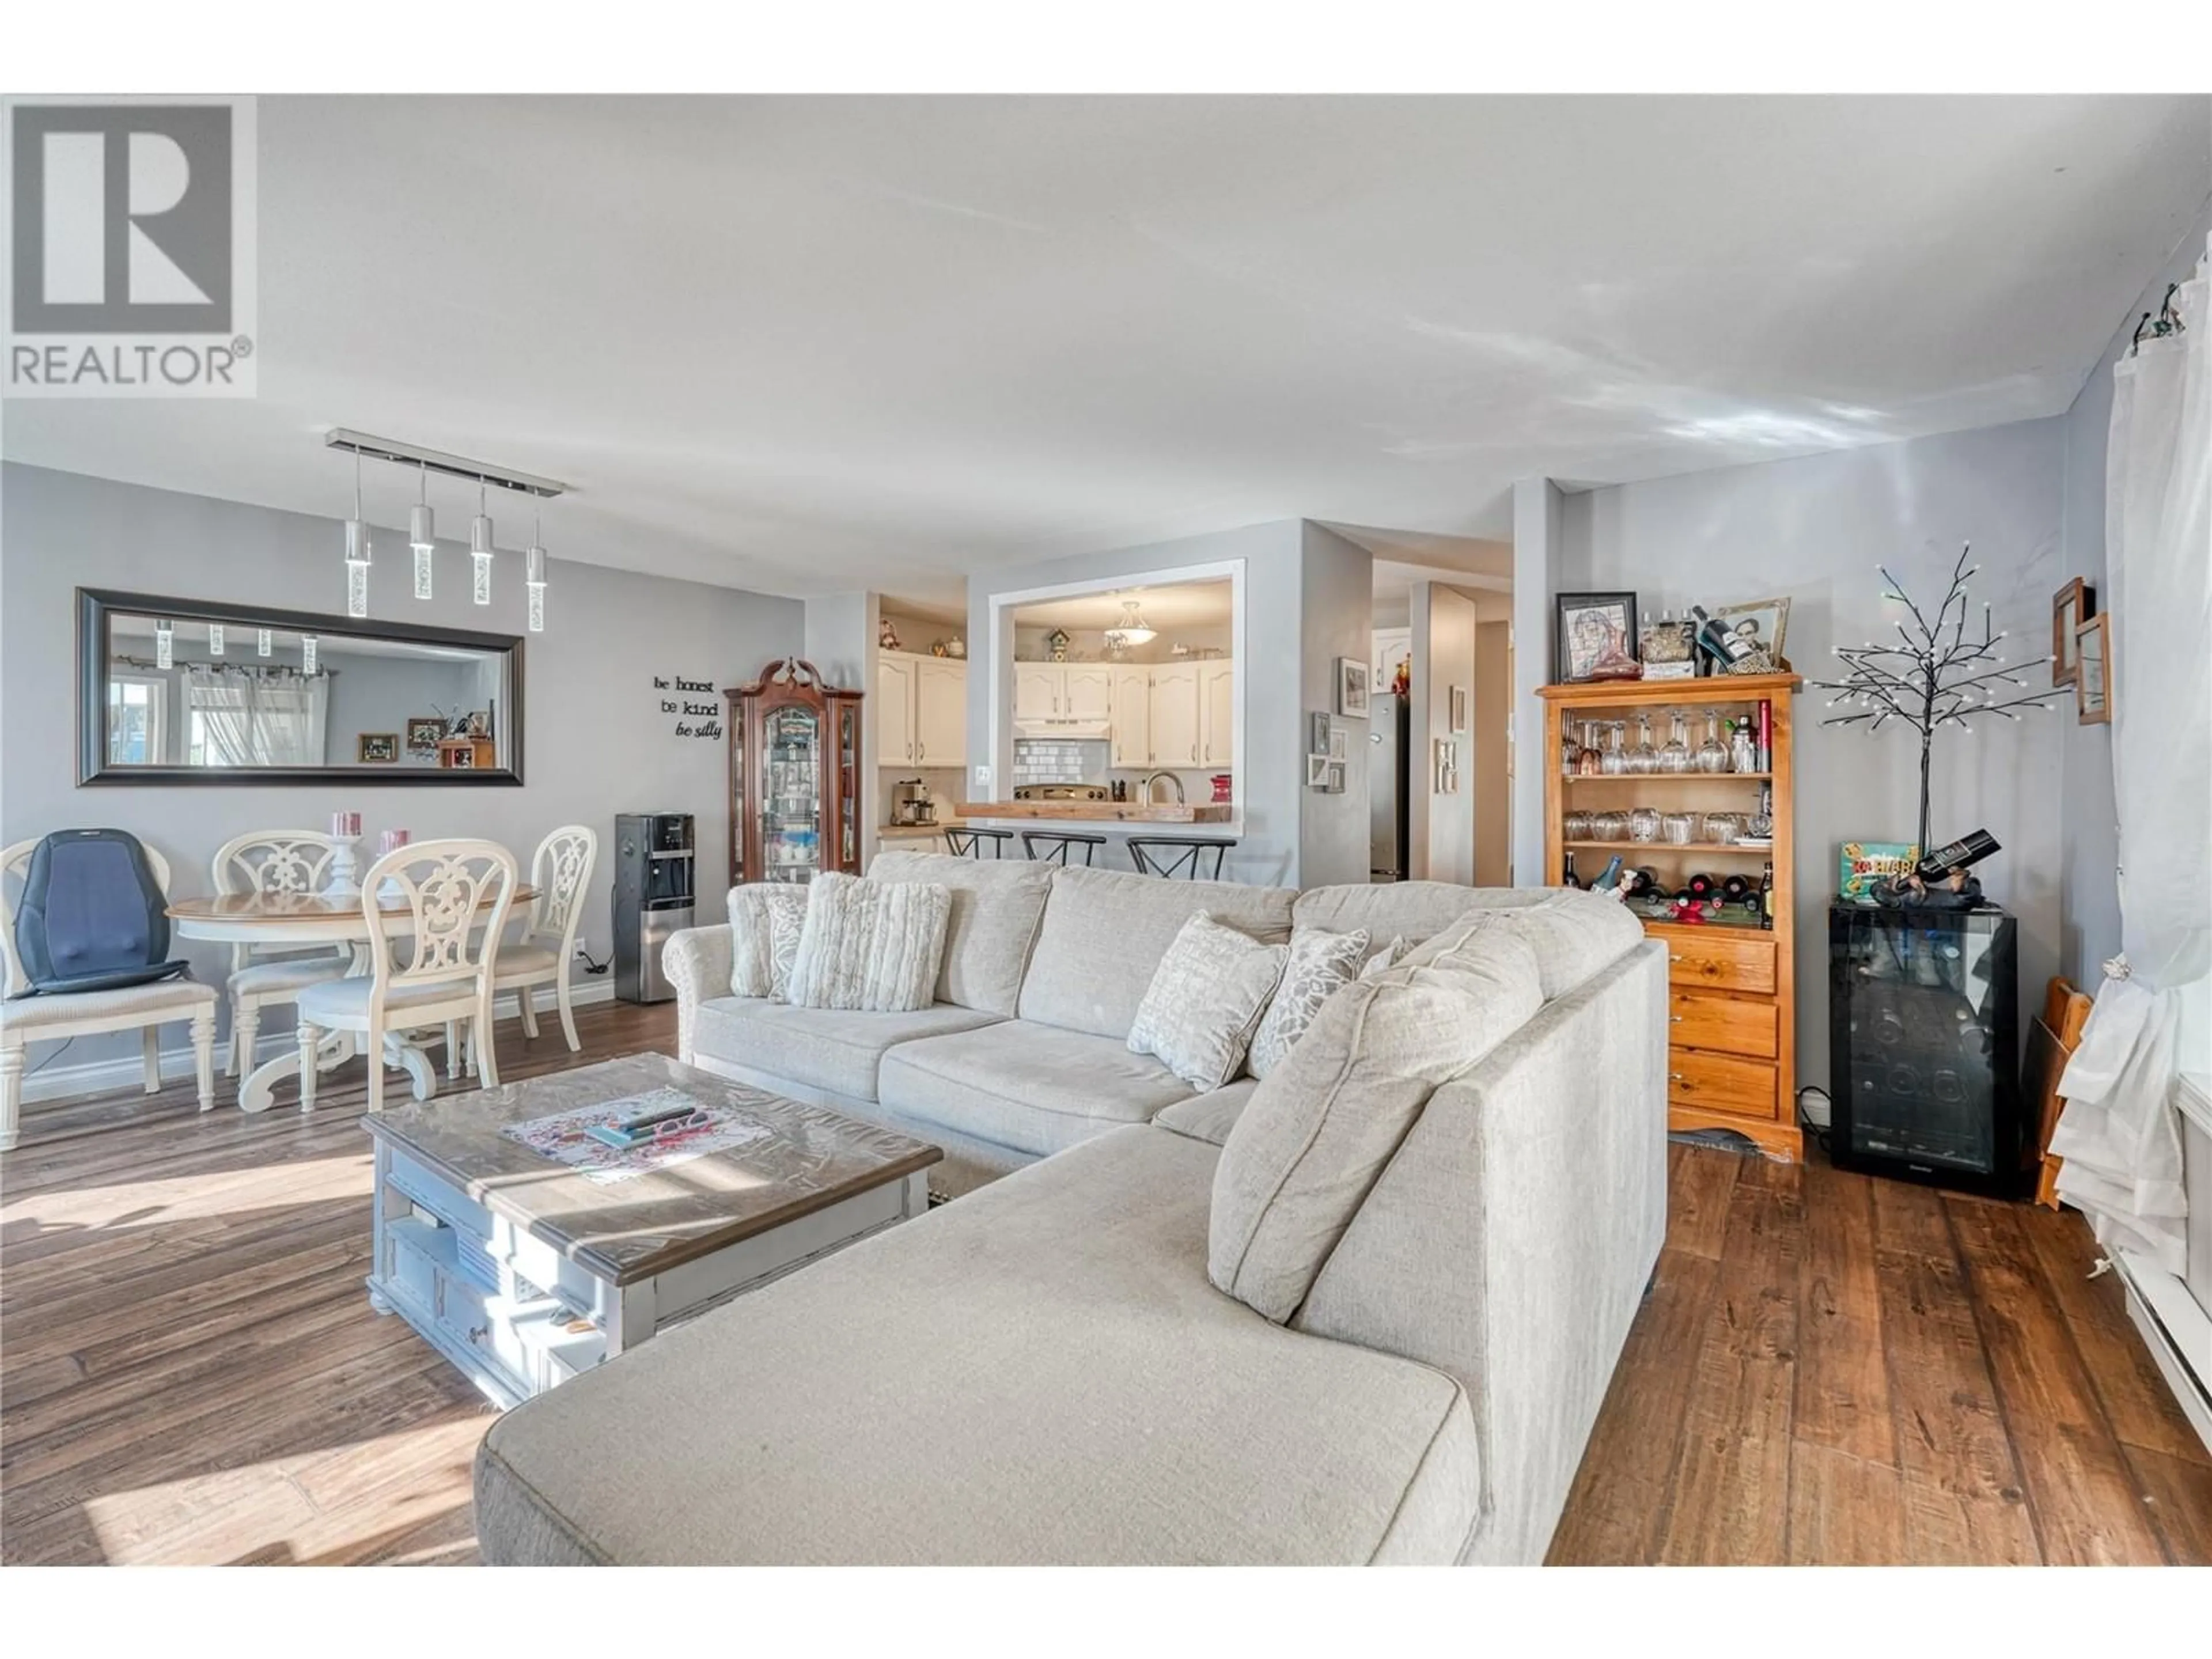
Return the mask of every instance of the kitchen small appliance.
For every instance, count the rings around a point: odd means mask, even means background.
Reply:
[[[935,805],[921,778],[896,781],[891,791],[891,823],[896,826],[924,826],[936,823]]]

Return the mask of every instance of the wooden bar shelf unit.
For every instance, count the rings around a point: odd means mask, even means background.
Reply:
[[[1774,927],[1771,931],[1744,922],[1680,924],[1658,916],[1642,918],[1647,935],[1665,941],[1669,953],[1668,1122],[1672,1130],[1723,1128],[1747,1137],[1770,1157],[1793,1162],[1803,1156],[1795,1101],[1795,888],[1792,705],[1800,677],[1784,673],[1647,682],[1634,679],[1540,687],[1545,707],[1545,883],[1560,884],[1568,851],[1620,854],[1626,863],[1654,866],[1664,887],[1676,889],[1697,869],[1756,876],[1770,860],[1774,871]],[[1560,758],[1569,721],[1664,716],[1672,708],[1741,714],[1764,702],[1770,705],[1771,749],[1770,769],[1761,772],[1565,775]],[[1580,807],[1650,805],[1662,811],[1748,812],[1761,784],[1771,785],[1771,844],[1566,840],[1564,823],[1570,795],[1580,796]]]

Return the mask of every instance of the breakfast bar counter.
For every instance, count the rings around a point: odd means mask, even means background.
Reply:
[[[1228,825],[1233,823],[1237,809],[1232,803],[1146,803],[1104,800],[1054,799],[963,803],[958,809],[963,822],[1046,822],[1073,828],[1110,828],[1136,824]]]

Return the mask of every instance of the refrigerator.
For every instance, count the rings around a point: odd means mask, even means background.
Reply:
[[[1376,696],[1370,721],[1370,880],[1376,883],[1404,881],[1408,878],[1410,702],[1385,691]]]

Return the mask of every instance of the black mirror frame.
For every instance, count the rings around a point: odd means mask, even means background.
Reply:
[[[525,637],[518,635],[300,612],[250,605],[236,605],[81,587],[76,591],[78,786],[192,785],[222,787],[263,787],[340,781],[372,787],[520,787],[524,782]],[[499,653],[506,659],[511,764],[486,769],[401,768],[380,775],[358,766],[211,768],[169,765],[121,767],[107,763],[106,723],[109,618],[117,612],[313,633],[319,636],[406,641]]]

